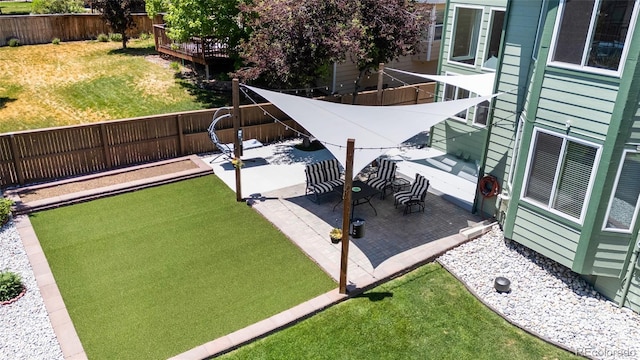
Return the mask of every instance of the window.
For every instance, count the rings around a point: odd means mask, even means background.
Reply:
[[[488,35],[487,33],[487,46],[483,61],[483,67],[485,68],[496,69],[499,49],[500,48],[502,31],[504,22],[505,12],[501,10],[493,10],[491,16],[491,22]]]
[[[474,124],[484,126],[486,126],[490,107],[490,102],[488,101],[484,101],[475,106]]]
[[[636,152],[627,151],[623,154],[623,158],[618,171],[618,175],[612,196],[610,200],[604,226],[605,230],[625,232],[630,232],[637,218],[640,198],[640,180],[640,153]]]
[[[543,0],[539,16],[534,45],[532,57],[535,60],[537,60],[540,42],[541,36],[542,36],[543,28],[546,19],[547,7],[547,0]]]
[[[590,185],[596,159],[599,152],[598,147],[564,137],[543,132],[538,130],[534,133],[534,137],[527,176],[525,183],[523,198],[571,219],[582,221],[587,195]]]
[[[461,99],[469,98],[471,96],[469,91],[449,84],[445,84],[444,89],[444,97],[443,101],[447,101]],[[467,109],[466,109],[453,116],[454,119],[463,120],[467,119]]]
[[[455,12],[453,34],[453,38],[450,49],[449,60],[466,64],[475,65],[475,61],[477,49],[482,13],[482,9],[456,7]]]
[[[557,27],[554,36],[554,49],[552,53],[551,61],[584,68],[618,72],[628,45],[627,39],[630,29],[634,29],[635,21],[635,0],[563,0],[558,13]]]

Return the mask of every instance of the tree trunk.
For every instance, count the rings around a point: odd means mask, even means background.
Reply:
[[[126,49],[127,48],[127,44],[126,46],[128,39],[124,31],[122,34],[121,32],[122,36],[122,45],[123,49]]]

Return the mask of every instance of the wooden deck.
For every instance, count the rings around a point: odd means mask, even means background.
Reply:
[[[189,42],[183,43],[177,43],[173,41],[166,35],[165,24],[158,24],[153,26],[154,30],[155,45],[156,51],[182,59],[207,66],[214,64],[228,63],[230,61],[228,44],[210,37],[199,38],[197,37],[191,38]]]

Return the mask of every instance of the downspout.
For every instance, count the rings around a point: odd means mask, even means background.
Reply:
[[[640,251],[640,233],[636,241],[636,245],[631,257],[628,267],[626,276],[624,280],[623,289],[620,301],[618,305],[619,308],[624,306],[625,301],[629,291],[636,265]]]

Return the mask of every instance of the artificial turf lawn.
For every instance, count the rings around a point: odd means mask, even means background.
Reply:
[[[466,288],[437,263],[430,263],[404,276],[370,290],[362,295],[345,301],[295,325],[220,357],[225,360],[244,359],[404,359],[506,359],[581,359],[572,354],[545,342],[513,326],[487,308],[465,289]]]
[[[234,193],[214,175],[202,177],[33,214],[30,218],[87,355],[92,359],[152,359],[167,358],[261,320],[335,288],[336,284],[270,223],[245,204],[236,202]]]

